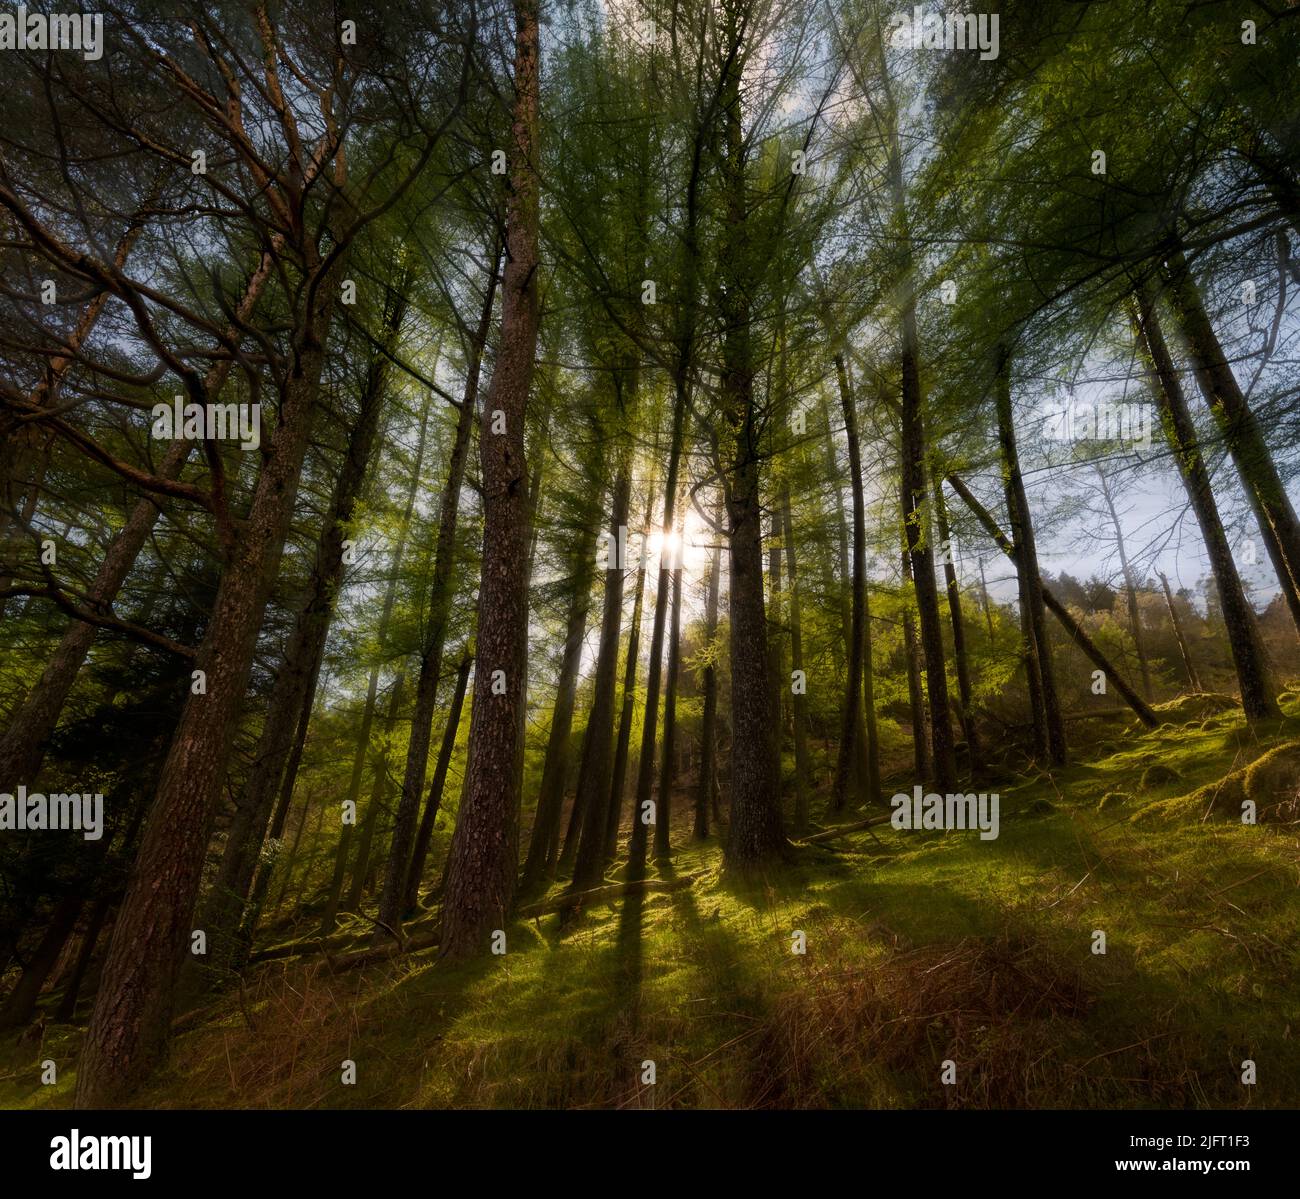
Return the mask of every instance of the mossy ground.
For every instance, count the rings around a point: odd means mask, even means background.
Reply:
[[[145,1107],[1207,1107],[1296,1106],[1300,1101],[1300,842],[1294,822],[1252,826],[1183,809],[1158,819],[1132,819],[1150,805],[1192,792],[1300,736],[1297,719],[1250,732],[1235,712],[1201,712],[1184,705],[1166,714],[1179,721],[1145,733],[1116,720],[1092,729],[1093,744],[1067,769],[981,788],[1001,793],[1002,835],[989,843],[970,833],[861,833],[799,851],[796,862],[764,883],[739,885],[722,876],[719,842],[693,844],[681,827],[671,871],[704,874],[687,890],[597,904],[563,926],[555,914],[509,927],[507,954],[451,968],[425,953],[337,975],[320,956],[264,963],[176,1039],[170,1062],[138,1103]],[[42,1047],[8,1041],[0,1052],[0,1106],[58,1106],[70,1103],[80,1028],[52,1025]],[[48,1057],[60,1065],[58,1085],[41,1086],[37,1062]],[[1257,1085],[1242,1085],[1242,1061],[1257,1062]],[[356,1085],[339,1081],[344,1059],[356,1061]],[[956,1064],[956,1085],[940,1083],[945,1060]],[[791,953],[795,929],[806,934],[806,954]],[[656,1084],[641,1083],[644,1061],[655,1062]],[[1106,954],[1094,954],[1094,929],[1106,933]]]

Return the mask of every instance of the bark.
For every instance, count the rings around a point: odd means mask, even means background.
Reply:
[[[132,1092],[165,1054],[178,971],[189,937],[204,859],[241,704],[246,691],[260,624],[276,575],[289,526],[311,428],[335,293],[327,267],[312,261],[307,305],[295,334],[272,447],[263,457],[248,516],[224,568],[205,637],[194,664],[206,672],[207,694],[187,697],[158,784],[153,809],[115,926],[78,1073],[76,1101],[79,1107],[110,1106]]]
[[[1196,516],[1207,550],[1225,622],[1245,714],[1250,721],[1279,716],[1274,684],[1255,615],[1246,599],[1213,495],[1209,472],[1199,448],[1195,427],[1156,311],[1153,291],[1147,284],[1138,288],[1136,299],[1138,324],[1147,354],[1154,368],[1153,394],[1190,503]]]
[[[826,591],[836,595],[839,608],[842,646],[845,664],[851,655],[852,635],[850,584],[852,570],[848,524],[841,487],[838,482],[841,473],[837,458],[832,428],[831,410],[823,395],[821,405],[827,475],[833,482],[832,490],[835,504],[835,528],[838,542],[839,582],[837,586],[832,575],[826,575]],[[860,780],[871,778],[871,759],[877,752],[878,744],[874,735],[870,735],[861,712],[854,731],[852,769],[850,773],[851,789],[856,793],[860,786]],[[864,631],[868,642],[870,638],[869,613],[869,599],[864,588]],[[837,658],[835,665],[838,672],[842,664]],[[873,728],[876,721],[872,712],[870,719]],[[850,471],[850,478],[861,476]],[[864,646],[864,663],[866,659],[866,646]]]
[[[1155,713],[1119,673],[1064,606],[1039,579],[1044,606],[1053,613],[1076,645],[1105,675],[1110,683],[1146,726],[1153,728],[1160,723]],[[989,513],[957,475],[950,473],[945,478],[1004,554],[1014,561],[1015,552],[1013,544],[997,525]]]
[[[761,425],[755,397],[752,311],[754,251],[751,239],[743,147],[741,71],[734,58],[729,63],[723,85],[724,140],[722,175],[725,211],[722,263],[725,274],[721,308],[723,330],[719,397],[731,448],[725,481],[729,529],[729,590],[732,708],[731,807],[725,858],[727,867],[747,872],[788,851],[779,794],[780,764],[768,671],[767,624],[764,603],[759,444]],[[740,33],[729,30],[737,45]]]
[[[305,746],[318,686],[321,662],[318,658],[316,668],[305,693],[293,743],[280,784],[279,795],[267,835],[270,845],[270,851],[259,865],[254,879],[241,930],[241,938],[245,948],[251,946],[272,877],[276,870],[285,823],[292,800],[297,776]],[[298,839],[302,834],[301,820],[290,854],[290,866],[297,851]]]
[[[388,387],[389,359],[379,352],[371,360],[361,394],[357,416],[322,527],[304,599],[284,650],[245,790],[237,807],[203,923],[208,935],[209,961],[228,966],[243,956],[235,934],[242,924],[273,806],[304,708],[309,712],[344,570],[344,537],[369,470]],[[402,274],[390,294],[383,321],[383,341],[390,353],[398,338],[405,311],[407,278]]]
[[[516,874],[527,624],[527,549],[529,540],[528,471],[524,450],[525,417],[535,361],[540,312],[537,283],[539,214],[537,164],[540,43],[537,0],[515,0],[515,94],[512,117],[511,190],[506,208],[507,261],[503,281],[500,349],[489,389],[480,436],[484,526],[476,655],[477,667],[471,714],[471,739],[463,798],[452,844],[445,886],[440,954],[453,958],[486,952],[492,930],[503,927],[513,899]],[[506,432],[492,433],[493,412],[503,412]]]
[[[1280,477],[1262,431],[1224,355],[1180,246],[1166,260],[1168,295],[1180,331],[1193,360],[1197,382],[1220,429],[1248,497],[1276,575],[1297,628],[1300,633],[1300,522]]]
[[[494,254],[477,326],[473,333],[466,366],[466,379],[440,508],[426,640],[422,653],[403,780],[379,905],[379,920],[395,928],[400,919],[425,780],[438,685],[447,630],[451,612],[460,497],[476,411],[482,360],[490,329],[501,255],[499,243]]]
[[[921,376],[921,354],[916,315],[914,259],[903,174],[903,158],[891,96],[888,163],[894,221],[898,231],[902,274],[900,443],[903,522],[916,600],[921,644],[924,655],[935,783],[941,792],[951,792],[956,786],[955,740],[952,728],[941,620],[931,532],[926,522],[927,494],[925,465],[928,454],[925,426],[925,400]]]
[[[1004,347],[998,347],[996,363],[995,392],[998,429],[1003,461],[1003,478],[1017,568],[1024,581],[1024,591],[1028,606],[1027,620],[1031,634],[1040,688],[1048,755],[1055,765],[1064,765],[1067,755],[1064,728],[1044,612],[1044,597],[1031,515],[1021,473],[1012,418],[1010,382],[1010,352]]]

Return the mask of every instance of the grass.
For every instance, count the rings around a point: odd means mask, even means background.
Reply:
[[[1173,804],[1297,739],[1294,695],[1286,722],[1255,732],[1209,701],[1166,706],[1171,723],[1149,733],[1114,721],[1096,726],[1078,764],[1001,784],[1001,837],[880,830],[880,845],[863,832],[800,851],[795,864],[761,884],[736,885],[721,874],[718,841],[694,845],[681,827],[671,871],[705,873],[687,890],[600,903],[564,925],[553,915],[511,926],[506,954],[449,969],[427,952],[336,976],[320,957],[266,962],[176,1039],[169,1064],[138,1102],[142,1107],[1047,1107],[1294,1107],[1300,1100],[1299,826],[1292,819],[1253,826],[1199,803]],[[39,1046],[6,1044],[0,1052],[0,1105],[10,1108],[69,1105],[80,1029],[57,1025]],[[1300,756],[1282,755],[1287,770],[1255,771],[1271,792],[1300,790]],[[59,1083],[41,1086],[38,1062],[59,1063]],[[1245,1058],[1257,1062],[1257,1085],[1240,1081]],[[343,1060],[356,1062],[356,1085],[340,1084]],[[794,931],[805,933],[806,954],[792,953]],[[1093,952],[1097,931],[1105,934],[1105,955]],[[654,1062],[655,1083],[643,1083],[646,1062]],[[957,1081],[943,1085],[945,1062]]]

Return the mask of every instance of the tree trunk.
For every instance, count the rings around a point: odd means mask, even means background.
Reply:
[[[831,811],[837,813],[846,809],[851,789],[856,800],[861,801],[860,784],[866,780],[853,778],[857,740],[861,726],[861,692],[864,675],[863,652],[865,633],[866,541],[863,479],[855,400],[842,354],[835,354],[835,363],[849,455],[849,471],[852,499],[852,560],[851,611],[845,700],[842,706],[841,731],[835,776],[830,799]]]
[[[205,636],[194,665],[206,673],[206,694],[187,697],[159,781],[151,815],[117,920],[78,1071],[76,1103],[81,1108],[111,1106],[133,1091],[165,1054],[178,970],[189,938],[204,859],[241,703],[246,691],[262,617],[277,573],[309,439],[335,294],[327,267],[315,262],[310,269],[322,272],[307,293],[312,300],[294,334],[291,363],[282,388],[278,424],[270,451],[264,455],[248,515],[224,569]]]
[[[517,869],[518,814],[522,765],[522,716],[526,697],[527,557],[530,519],[524,437],[527,403],[534,370],[540,314],[537,280],[539,219],[538,177],[539,29],[537,0],[515,0],[515,50],[511,180],[506,219],[507,259],[503,280],[500,348],[486,401],[480,435],[484,525],[476,654],[476,678],[471,711],[471,738],[463,797],[451,847],[444,898],[440,954],[453,959],[486,952],[492,930],[503,927],[512,903]],[[493,432],[497,411],[503,415],[505,433]]]
[[[579,832],[572,889],[584,890],[597,885],[603,876],[609,819],[611,814],[610,792],[613,719],[626,565],[620,556],[626,541],[631,489],[630,455],[625,448],[621,454],[613,492],[610,526],[610,556],[605,575],[601,631],[594,675],[593,697],[582,747],[578,786],[574,801]]]
[[[655,752],[664,642],[670,596],[671,571],[669,567],[668,540],[673,528],[686,407],[686,379],[679,373],[675,386],[672,428],[664,493],[664,513],[661,528],[662,536],[646,687],[645,704],[630,835],[628,845],[628,878],[635,881],[643,878],[648,844],[648,826],[645,820],[654,780]]]
[[[754,390],[752,251],[743,144],[741,69],[734,58],[729,61],[721,91],[725,146],[722,163],[725,221],[723,233],[722,348],[718,396],[729,434],[730,461],[723,465],[729,528],[729,591],[732,703],[731,806],[725,857],[727,867],[747,872],[788,851],[779,796],[780,763],[770,685],[764,593],[760,479],[762,454],[759,442],[761,428]],[[727,32],[737,46],[744,33],[732,27]]]
[[[1197,381],[1223,435],[1255,515],[1270,559],[1298,631],[1300,627],[1300,525],[1258,423],[1226,359],[1204,308],[1202,298],[1179,245],[1166,261],[1169,299],[1194,364]]]
[[[681,546],[679,542],[674,555],[675,564],[672,573],[672,597],[664,712],[664,729],[659,787],[659,801],[655,832],[654,857],[664,863],[671,858],[670,838],[671,800],[676,768],[676,701],[678,677],[680,668],[680,650],[682,583]]]
[[[809,789],[811,766],[808,749],[808,716],[806,688],[792,693],[792,709],[795,758],[795,832],[800,835],[806,833],[809,821]],[[781,514],[786,553],[786,562],[790,586],[790,630],[792,670],[806,676],[802,638],[801,581],[798,577],[789,485],[783,485],[781,499]],[[864,669],[866,678],[870,678],[870,667],[867,663]],[[877,792],[873,787],[870,797],[875,798]]]
[[[66,631],[49,662],[0,739],[0,779],[36,781],[50,737],[80,669],[99,631],[95,625],[75,620]],[[89,591],[88,606],[99,609],[111,607],[162,512],[155,497],[148,495],[137,502],[120,531],[113,537]],[[247,323],[269,279],[280,244],[275,242],[246,284],[235,313],[237,325]],[[167,449],[157,469],[158,477],[171,480],[178,478],[193,449],[194,442],[178,438]],[[216,399],[234,363],[230,357],[217,359],[203,378],[202,390],[209,401]],[[232,340],[239,335],[234,325],[227,331]]]
[[[406,675],[403,670],[395,677],[389,697],[389,703],[373,761],[372,789],[360,827],[360,834],[348,892],[342,904],[343,912],[361,912],[363,897],[370,885],[373,847],[381,816],[385,813],[391,778],[391,753],[403,700]]]
[[[1194,425],[1156,311],[1151,288],[1147,284],[1137,289],[1138,326],[1155,373],[1153,391],[1165,431],[1207,549],[1236,670],[1244,712],[1248,721],[1279,716],[1276,692],[1254,612],[1245,597],[1213,494],[1209,473],[1199,448]]]
[[[998,428],[1003,460],[1004,482],[1017,568],[1023,580],[1028,610],[1027,618],[1037,667],[1049,758],[1056,766],[1066,762],[1066,742],[1049,640],[1046,631],[1043,590],[1031,515],[1021,474],[1012,416],[1010,381],[1010,353],[1003,345],[997,349],[995,389]]]
[[[386,650],[389,629],[416,496],[419,492],[429,423],[432,394],[426,396],[422,404],[416,456],[393,557],[392,569],[381,610],[377,631],[378,654],[382,658]],[[354,820],[360,804],[360,795],[369,748],[380,675],[380,665],[377,661],[371,669],[346,800],[351,804]],[[334,930],[343,892],[350,855],[354,823],[342,823],[331,885],[320,928],[320,936],[327,936]]]
[[[460,664],[450,709],[425,809],[417,835],[405,888],[404,915],[418,908],[418,893],[445,785],[446,778],[456,742],[473,659],[467,652]]]
[[[716,785],[716,737],[718,686],[715,663],[721,568],[721,541],[714,541],[706,603],[704,636],[709,649],[709,655],[703,674],[703,704],[700,773],[696,796],[693,834],[696,839],[702,840],[708,837],[710,807]]]
[[[1156,728],[1160,722],[1152,709],[1123,678],[1064,606],[1042,582],[1040,577],[1039,582],[1044,605],[1053,613],[1077,646],[1105,675],[1111,684],[1147,727]],[[1005,555],[1014,561],[1015,551],[1013,544],[1001,530],[988,512],[959,477],[949,472],[946,479]]]
[[[379,905],[379,920],[395,929],[400,921],[426,773],[436,696],[453,596],[453,578],[460,497],[476,411],[482,359],[490,330],[501,255],[499,243],[494,247],[492,264],[477,325],[469,347],[465,382],[440,509],[425,645],[422,653],[403,780]]]
[[[1125,589],[1127,611],[1143,684],[1143,694],[1149,703],[1152,699],[1152,688],[1149,664],[1145,646],[1145,638],[1141,627],[1140,614],[1135,582],[1128,558],[1122,527],[1106,475],[1101,467],[1096,467],[1104,502],[1116,537],[1116,542]]]
[[[642,549],[638,564],[632,616],[629,628],[629,641],[625,666],[619,727],[609,793],[605,848],[605,862],[615,859],[620,828],[634,712],[639,660],[640,631],[643,618],[645,583],[647,575],[647,556]],[[642,523],[642,529],[649,530],[654,489],[653,481],[647,493],[646,511]]]
[[[244,793],[237,807],[202,923],[208,934],[209,962],[230,966],[242,955],[237,939],[286,760],[291,752],[304,707],[310,708],[343,573],[345,549],[344,538],[369,469],[387,389],[389,361],[382,353],[376,353],[370,362],[354,425],[317,546],[306,595],[287,641]],[[406,305],[406,273],[402,272],[390,293],[383,318],[383,342],[390,352],[399,335]]]
[[[71,1023],[74,1019],[81,990],[90,967],[105,924],[111,911],[121,897],[120,893],[105,893],[97,898],[91,912],[70,978],[66,984],[54,1017],[56,1022]]]
[[[24,1026],[31,1020],[44,985],[75,929],[77,920],[85,901],[85,893],[79,888],[63,897],[56,906],[42,937],[0,1012],[0,1030]]]
[[[901,558],[901,588],[903,639],[911,719],[913,732],[914,767],[917,779],[923,781],[930,779],[930,762],[926,734],[925,703],[922,687],[918,650],[911,600],[907,593],[913,590],[911,564],[904,534],[904,545]]]
[[[578,680],[590,606],[594,548],[585,529],[573,545],[568,574],[572,588],[556,693],[529,849],[519,884],[519,894],[526,895],[535,892],[554,876],[559,851],[559,835],[569,763],[569,753]]]
[[[1193,692],[1200,693],[1203,689],[1191,657],[1189,648],[1167,579],[1163,572],[1159,572],[1170,618],[1190,686]]]
[[[973,707],[973,692],[966,646],[960,590],[955,561],[955,548],[952,542],[946,505],[943,494],[941,475],[934,473],[932,479],[936,523],[943,552],[943,562],[950,618],[953,630],[953,647],[960,701],[960,718],[967,743],[967,748],[972,774],[982,770],[982,756]]]

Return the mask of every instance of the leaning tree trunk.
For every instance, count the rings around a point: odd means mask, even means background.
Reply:
[[[996,359],[995,394],[999,439],[1002,451],[1005,492],[1018,570],[1023,580],[1028,609],[1027,618],[1031,632],[1043,707],[1048,755],[1055,765],[1064,765],[1066,758],[1066,741],[1050,645],[1046,630],[1043,590],[1031,515],[1021,473],[1012,418],[1010,382],[1010,351],[999,345]]]
[[[1252,507],[1274,570],[1298,631],[1300,627],[1300,522],[1278,473],[1261,428],[1228,363],[1205,310],[1201,295],[1185,260],[1181,245],[1166,260],[1169,301],[1193,361],[1197,381],[1222,433]]]
[[[203,864],[240,709],[250,676],[258,633],[290,525],[319,386],[335,293],[327,265],[314,263],[310,303],[295,334],[290,365],[282,389],[278,423],[270,451],[264,456],[247,517],[226,564],[195,666],[206,674],[206,693],[187,697],[159,779],[155,800],[133,872],[115,926],[78,1073],[76,1103],[80,1108],[111,1106],[132,1092],[165,1055],[178,972],[190,935]]]
[[[1139,286],[1136,297],[1138,326],[1155,372],[1153,394],[1189,500],[1196,515],[1211,564],[1237,675],[1244,712],[1249,720],[1280,716],[1274,685],[1255,614],[1246,600],[1212,491],[1209,472],[1200,451],[1194,425],[1157,315],[1150,285]]]
[[[443,905],[440,955],[455,958],[486,952],[491,931],[502,928],[512,904],[516,877],[527,627],[527,553],[530,518],[524,434],[528,398],[534,370],[540,314],[537,276],[539,220],[538,173],[539,29],[537,0],[515,0],[515,47],[511,182],[506,221],[507,260],[503,279],[500,347],[479,431],[484,523],[476,650],[476,679],[471,710],[471,738],[464,790],[449,859]],[[505,432],[494,430],[500,413]]]
[[[1100,669],[1111,684],[1144,724],[1150,728],[1157,727],[1160,722],[1150,705],[1138,695],[1077,622],[1064,605],[1060,603],[1040,578],[1039,582],[1045,607],[1050,610],[1082,653]],[[1002,552],[1015,562],[1015,546],[998,526],[991,515],[959,477],[949,472],[946,479]]]
[[[389,362],[384,352],[377,352],[370,362],[357,414],[318,543],[304,601],[300,608],[283,655],[244,793],[237,806],[205,917],[210,962],[225,966],[235,963],[242,954],[237,940],[278,788],[305,705],[310,712],[312,690],[319,673],[343,571],[345,552],[344,538],[369,469],[387,389]],[[398,336],[406,307],[406,279],[403,271],[389,296],[383,321],[383,345],[389,354]]]
[[[0,1030],[27,1025],[34,1013],[42,988],[75,930],[77,921],[85,902],[85,893],[78,887],[63,897],[55,907],[45,931],[0,1011]]]

